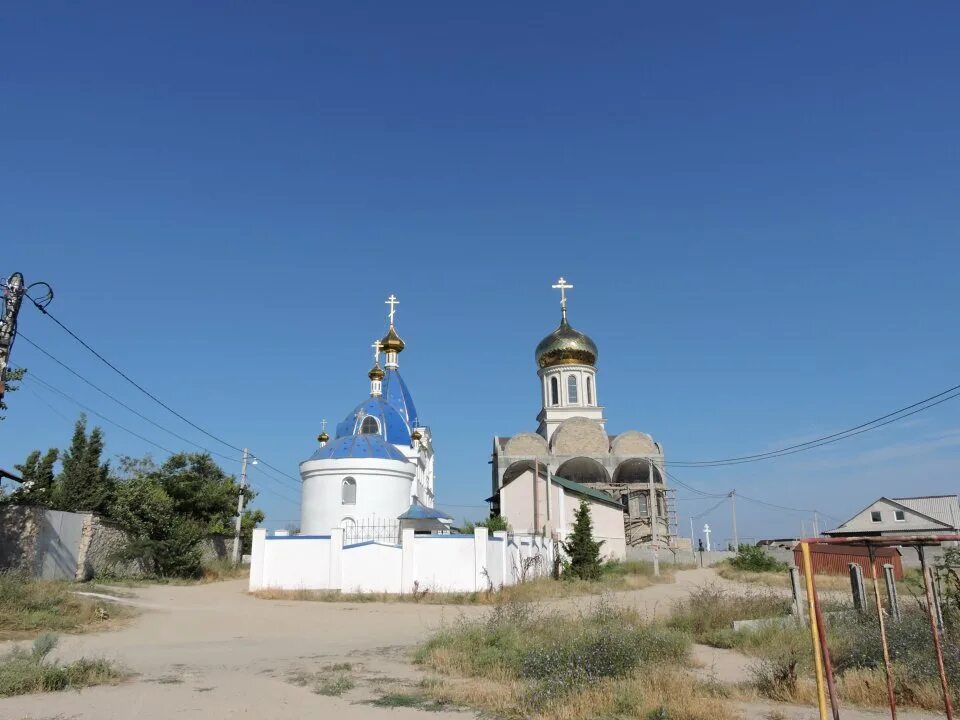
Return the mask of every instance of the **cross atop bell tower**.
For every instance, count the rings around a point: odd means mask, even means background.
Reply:
[[[565,291],[569,289],[573,289],[573,285],[568,283],[562,275],[557,282],[558,283],[552,285],[552,289],[559,289],[561,293],[561,299],[562,319],[566,322],[567,304],[567,300]]]

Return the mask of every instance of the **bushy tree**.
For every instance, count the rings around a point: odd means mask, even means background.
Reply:
[[[3,370],[0,381],[3,385],[5,394],[15,392],[19,389],[19,381],[23,378],[26,373],[26,369],[22,368],[12,369],[8,367]],[[7,406],[3,399],[0,399],[0,412],[7,410]],[[0,421],[5,419],[5,415],[0,415]]]
[[[261,509],[253,510],[245,509],[241,517],[241,555],[246,554],[250,554],[252,550],[252,531],[265,519],[265,515]],[[296,528],[296,532],[290,534],[299,534],[299,528]]]
[[[128,534],[130,540],[122,555],[122,559],[134,559],[145,563],[149,571],[160,577],[178,576],[193,577],[201,572],[201,541],[211,534],[233,532],[239,484],[216,464],[208,454],[194,453],[181,453],[172,456],[158,466],[148,458],[140,459],[122,458],[120,464],[127,479],[119,484],[111,515]],[[249,502],[256,494],[247,487],[244,501]],[[258,523],[264,518],[259,511]]]
[[[504,517],[497,515],[477,522],[465,520],[461,531],[466,534],[473,533],[474,529],[480,527],[486,528],[490,534],[499,531],[509,531],[509,525]]]
[[[761,547],[755,545],[739,544],[737,555],[730,559],[730,565],[739,570],[758,572],[782,572],[788,569],[787,563],[779,561],[764,551]]]
[[[52,501],[52,492],[55,479],[54,467],[60,452],[55,448],[51,448],[44,455],[38,450],[31,452],[23,463],[13,466],[21,473],[22,484],[12,493],[4,498],[4,502],[40,505],[50,505]]]
[[[53,504],[57,509],[74,512],[85,511],[107,514],[113,499],[114,483],[110,474],[109,461],[100,463],[104,448],[103,433],[100,427],[96,427],[87,435],[86,415],[81,415],[76,423],[70,446],[62,455],[62,469],[55,483],[53,493]]]
[[[575,514],[575,520],[572,532],[568,541],[563,543],[563,548],[570,560],[566,572],[571,576],[585,580],[594,580],[599,578],[601,573],[601,558],[600,551],[603,541],[598,542],[594,538],[589,506],[586,500],[582,500]]]

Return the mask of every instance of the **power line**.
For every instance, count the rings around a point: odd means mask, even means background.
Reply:
[[[242,449],[226,441],[193,422],[172,408],[142,386],[108,360],[58,319],[30,295],[26,295],[40,312],[48,317],[96,357],[148,397],[189,425],[214,440],[238,452],[242,452]]]
[[[45,349],[20,332],[17,336],[82,381],[130,412],[176,438],[209,453],[233,462],[240,462],[239,458],[231,457],[210,449],[183,436],[153,420],[117,398],[88,379]]]
[[[31,371],[25,375],[23,379],[28,379],[32,382],[36,382],[50,391],[73,403],[85,411],[147,443],[170,455],[176,454],[176,452],[159,444],[119,423],[77,400],[65,392],[47,382]],[[279,496],[291,502],[296,503],[300,501],[272,489],[268,492],[273,492]],[[53,409],[48,403],[44,403]]]
[[[137,382],[96,350],[57,318],[42,304],[26,293],[25,295],[41,313],[47,316],[82,346],[90,352],[111,369],[152,400],[171,413],[195,429],[214,440],[238,452],[242,452],[242,448],[232,444],[195,423],[165,403]],[[260,456],[255,454],[259,462],[272,469],[281,475],[299,483],[298,479],[266,461]]]
[[[722,493],[708,493],[693,486],[681,480],[665,468],[663,468],[665,475],[680,486],[705,498],[713,498],[726,497],[729,495],[729,491]]]
[[[722,459],[701,461],[688,461],[676,460],[669,463],[675,466],[690,467],[713,467],[749,463],[797,453],[823,446],[877,429],[924,411],[960,396],[960,385],[956,385],[934,395],[879,417],[844,430],[768,452]]]

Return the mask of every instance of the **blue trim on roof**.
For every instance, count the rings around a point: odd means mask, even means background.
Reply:
[[[419,419],[412,396],[398,370],[394,368],[387,368],[382,385],[382,395],[402,416],[410,428],[419,426]]]
[[[390,443],[397,445],[409,445],[411,441],[411,427],[404,414],[400,409],[382,397],[377,398],[369,397],[361,403],[336,426],[336,438],[359,434],[364,418],[370,415],[377,420],[379,427],[379,436]]]
[[[385,441],[378,435],[348,435],[336,439],[315,451],[307,461],[337,459],[375,459],[394,460],[406,462],[407,458],[393,445]]]
[[[428,520],[432,519],[439,520],[450,520],[452,523],[452,516],[435,508],[431,508],[421,503],[418,498],[414,498],[412,503],[408,509],[397,518],[400,520]]]
[[[267,536],[265,540],[285,540],[318,539],[331,539],[331,535],[287,535],[285,536]]]

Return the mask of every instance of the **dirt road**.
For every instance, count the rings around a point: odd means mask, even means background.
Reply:
[[[245,594],[246,580],[195,586],[153,586],[132,590],[142,614],[124,629],[95,635],[64,636],[56,653],[64,661],[84,656],[114,659],[138,675],[120,686],[91,688],[84,691],[25,696],[0,700],[0,719],[163,720],[170,718],[202,718],[209,720],[249,717],[260,720],[337,717],[341,719],[442,720],[475,716],[467,712],[426,712],[413,708],[379,708],[366,703],[393,688],[417,683],[419,673],[409,663],[409,651],[442,624],[486,613],[486,608],[396,603],[357,604],[258,600]],[[691,588],[717,579],[710,569],[678,572],[676,583],[616,595],[616,601],[632,605],[648,615],[665,613],[673,599],[685,596]],[[289,682],[292,674],[319,672],[327,665],[350,662],[360,683],[341,697],[327,697]],[[746,718],[767,718],[769,706],[744,706]],[[808,709],[788,709],[787,718],[813,718]],[[706,655],[704,661],[725,664],[732,659]],[[571,605],[591,600],[562,601]]]

